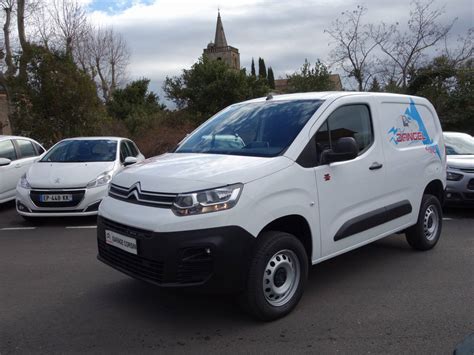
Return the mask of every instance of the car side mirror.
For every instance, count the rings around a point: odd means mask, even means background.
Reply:
[[[123,165],[126,166],[132,165],[138,162],[138,159],[137,158],[132,156],[129,156],[125,158]]]
[[[6,166],[10,165],[12,161],[10,159],[6,158],[0,158],[0,166]]]
[[[338,139],[332,149],[328,149],[323,151],[321,155],[321,164],[329,164],[333,162],[337,162],[351,160],[357,157],[359,151],[358,146],[354,138],[350,137],[343,137]]]

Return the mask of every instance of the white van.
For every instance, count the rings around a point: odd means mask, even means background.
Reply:
[[[425,98],[379,93],[322,92],[268,97],[235,104],[220,112],[199,127],[172,152],[147,160],[121,172],[114,177],[107,196],[100,205],[98,227],[98,259],[126,274],[165,287],[196,287],[235,292],[246,310],[262,320],[276,319],[290,312],[301,298],[308,273],[308,267],[397,232],[405,232],[409,245],[418,250],[430,250],[439,240],[442,224],[441,205],[446,182],[446,157],[440,123],[432,105]]]

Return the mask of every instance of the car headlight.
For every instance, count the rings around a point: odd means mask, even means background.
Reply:
[[[452,181],[458,181],[462,179],[463,175],[461,174],[449,171],[447,171],[447,180]]]
[[[112,177],[112,173],[110,170],[109,172],[105,172],[101,174],[95,179],[89,182],[86,187],[89,188],[99,187],[107,184],[111,181]]]
[[[183,194],[179,194],[174,201],[172,209],[177,216],[183,216],[215,212],[229,209],[235,206],[239,199],[244,185],[240,183],[223,187],[207,190]]]
[[[31,189],[31,187],[26,177],[26,173],[22,175],[19,181],[19,184],[22,188],[27,189]]]

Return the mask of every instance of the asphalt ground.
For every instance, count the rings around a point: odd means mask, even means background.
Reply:
[[[96,260],[95,218],[54,219],[35,224],[25,222],[15,213],[13,204],[0,205],[0,354],[21,353],[193,353],[333,353],[450,354],[461,341],[474,332],[474,210],[449,210],[445,215],[442,237],[436,248],[427,252],[415,252],[408,247],[403,235],[395,235],[312,267],[304,296],[295,310],[285,318],[269,323],[256,322],[241,311],[230,296],[201,295],[190,292],[163,290],[123,275]]]

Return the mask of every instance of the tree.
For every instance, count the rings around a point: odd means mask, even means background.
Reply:
[[[123,88],[119,88],[114,91],[111,99],[107,104],[107,111],[112,118],[123,121],[127,127],[129,131],[133,134],[142,126],[147,124],[149,120],[153,118],[153,115],[163,110],[163,106],[159,102],[159,98],[154,92],[150,92],[148,88],[150,81],[149,79],[139,79],[128,84]]]
[[[408,22],[408,29],[403,32],[399,29],[399,23],[388,25],[383,23],[374,33],[373,37],[379,45],[381,50],[384,52],[399,71],[399,78],[396,85],[406,88],[408,84],[410,71],[414,69],[419,63],[427,49],[433,47],[449,33],[455,20],[446,25],[440,23],[439,20],[445,9],[433,8],[434,0],[425,1],[419,0],[412,1],[412,8]]]
[[[361,91],[365,90],[371,77],[372,77],[374,68],[374,60],[372,56],[374,50],[377,46],[377,41],[371,36],[370,25],[362,23],[362,18],[367,11],[366,7],[358,5],[355,10],[342,12],[341,17],[337,18],[332,24],[331,28],[325,30],[335,42],[335,46],[329,55],[333,64],[338,64],[348,76],[354,78],[357,83],[358,90]]]
[[[255,65],[254,60],[252,57],[251,68],[251,74],[254,78],[256,76]]]
[[[445,56],[441,56],[434,59],[429,63],[414,72],[408,84],[407,90],[408,94],[423,96],[429,99],[434,106],[443,125],[443,129],[451,130],[460,130],[474,134],[474,103],[471,101],[474,96],[474,60],[470,59],[462,63],[458,63]]]
[[[259,58],[259,77],[262,78],[266,78],[267,76],[267,72],[265,62],[263,58]]]
[[[370,85],[369,90],[371,92],[380,92],[382,91],[379,83],[377,79],[377,77],[373,77],[372,81]]]
[[[54,53],[44,48],[31,46],[31,58],[27,65],[27,72],[28,80],[26,84],[18,77],[12,80],[14,95],[13,99],[15,107],[14,117],[16,131],[22,134],[33,136],[48,145],[66,137],[94,134],[95,128],[104,119],[105,113],[96,92],[95,86],[91,78],[77,68],[70,55],[64,53]]]
[[[66,55],[72,56],[73,50],[84,37],[86,36],[89,29],[87,22],[85,9],[75,0],[55,0],[50,8],[50,17],[55,26],[53,27],[54,35],[60,43],[64,43],[61,47],[65,48]]]
[[[268,75],[267,77],[269,86],[271,89],[275,89],[275,80],[273,71],[272,67],[269,67],[268,71]]]
[[[212,61],[205,57],[200,59],[189,69],[184,69],[181,76],[171,77],[167,77],[163,86],[166,97],[174,102],[179,109],[187,108],[188,110],[197,115],[197,120],[202,120],[224,108],[229,105],[243,100],[265,95],[268,91],[266,83],[252,76],[247,76],[244,71],[240,71],[232,70],[224,61]]]
[[[103,100],[107,103],[111,98],[113,93],[124,78],[126,73],[126,68],[129,63],[130,53],[128,46],[121,34],[117,33],[111,28],[92,28],[88,31],[88,35],[84,37],[75,50],[75,56],[76,60],[87,73],[96,81]]]
[[[288,83],[288,92],[300,92],[325,91],[334,90],[334,86],[330,78],[330,74],[326,66],[319,60],[317,60],[313,68],[306,58],[304,63],[300,70],[291,75],[287,75]]]
[[[6,91],[8,108],[8,116],[10,116],[11,110],[11,94],[8,82],[14,75],[17,69],[13,59],[13,52],[11,42],[11,27],[12,15],[14,7],[14,0],[1,0],[0,4],[5,16],[3,28],[3,37],[4,39],[3,48],[0,52],[0,59],[5,60],[5,68],[0,73],[0,83]],[[7,116],[5,119],[0,121],[0,134],[11,134],[11,123]]]

